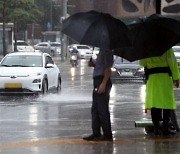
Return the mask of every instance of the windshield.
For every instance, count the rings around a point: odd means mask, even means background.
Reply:
[[[86,46],[77,46],[77,49],[90,49]]]
[[[42,67],[43,65],[42,58],[41,56],[27,55],[18,55],[14,56],[7,56],[2,62],[0,66],[13,67]]]
[[[135,64],[138,64],[138,61],[131,62],[127,60],[120,57],[114,57],[114,63],[119,64],[124,64],[122,63],[126,64],[133,63]]]

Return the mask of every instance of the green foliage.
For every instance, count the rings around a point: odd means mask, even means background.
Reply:
[[[55,27],[59,26],[59,22],[61,14],[61,8],[60,4],[61,6],[60,0],[57,0],[57,2],[54,0],[34,0],[36,5],[37,5],[39,10],[44,13],[43,14],[43,15],[40,19],[39,17],[38,23],[42,25],[43,30],[46,30],[47,28],[47,23],[50,22],[51,18],[52,18],[53,27]],[[52,12],[51,10],[52,8]]]
[[[34,0],[0,0],[0,12],[4,11],[3,10],[4,8],[5,14],[6,22],[13,22],[16,17],[18,23],[22,23],[17,27],[26,27],[24,26],[28,23],[33,23],[37,21],[37,19],[43,15],[42,12],[39,11],[37,6],[35,5]],[[0,20],[2,23],[3,18],[1,13]]]
[[[54,0],[0,0],[0,22],[3,22],[3,18],[2,13],[4,8],[6,22],[13,22],[15,18],[16,18],[18,25],[18,29],[25,29],[27,24],[36,23],[40,23],[44,30],[48,29],[47,28],[47,24],[52,18],[52,22],[54,27],[59,26],[59,21],[61,13],[61,6],[58,6],[56,5]],[[61,1],[57,1],[59,5]]]

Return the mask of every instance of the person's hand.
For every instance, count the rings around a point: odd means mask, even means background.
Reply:
[[[101,94],[105,92],[106,84],[101,83],[98,89],[98,94]]]
[[[179,86],[179,80],[174,80],[174,84],[177,89]]]
[[[88,64],[89,67],[94,67],[94,63],[91,61],[89,61]]]

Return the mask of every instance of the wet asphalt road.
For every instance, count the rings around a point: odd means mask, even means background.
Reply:
[[[125,83],[127,82],[113,84],[111,92],[110,107],[113,134],[115,139],[114,142],[91,142],[83,141],[82,137],[91,133],[91,118],[90,114],[92,85],[92,69],[87,67],[85,60],[81,60],[77,68],[71,68],[69,61],[62,62],[58,59],[55,60],[60,68],[62,76],[62,90],[60,94],[48,94],[44,96],[32,96],[0,97],[0,153],[5,154],[12,154],[16,153],[21,154],[78,154],[103,154],[136,153],[140,154],[169,153],[175,154],[180,152],[180,136],[178,132],[173,136],[164,137],[145,134],[144,128],[134,128],[134,121],[146,119],[150,119],[150,113],[144,113],[144,107],[145,85],[142,83]],[[175,89],[177,101],[178,109],[176,112],[179,123],[180,113],[179,89]]]

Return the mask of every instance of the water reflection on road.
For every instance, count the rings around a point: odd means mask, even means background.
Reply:
[[[57,153],[72,153],[72,151],[87,153],[87,152],[96,154],[103,153],[113,154],[120,153],[123,148],[127,151],[133,152],[137,150],[137,144],[142,153],[152,149],[157,150],[154,146],[154,141],[147,140],[143,129],[134,127],[134,121],[144,119],[150,118],[149,112],[145,115],[144,110],[145,93],[146,89],[144,83],[124,82],[113,84],[110,96],[110,109],[113,133],[115,140],[113,144],[99,143],[101,144],[87,143],[80,139],[91,132],[91,117],[92,85],[92,69],[86,67],[86,61],[82,60],[76,68],[70,67],[69,63],[64,63],[60,65],[62,74],[62,91],[58,94],[54,93],[50,93],[46,95],[34,96],[0,96],[0,114],[1,112],[0,121],[1,125],[0,126],[1,136],[0,144],[11,143],[16,143],[18,147],[20,142],[26,144],[26,145],[31,144],[29,147],[33,152],[44,153],[42,146],[33,146],[32,143],[36,141],[41,145],[48,145],[48,150]],[[176,96],[179,96],[179,90],[175,89]],[[20,146],[24,147],[23,144]]]

